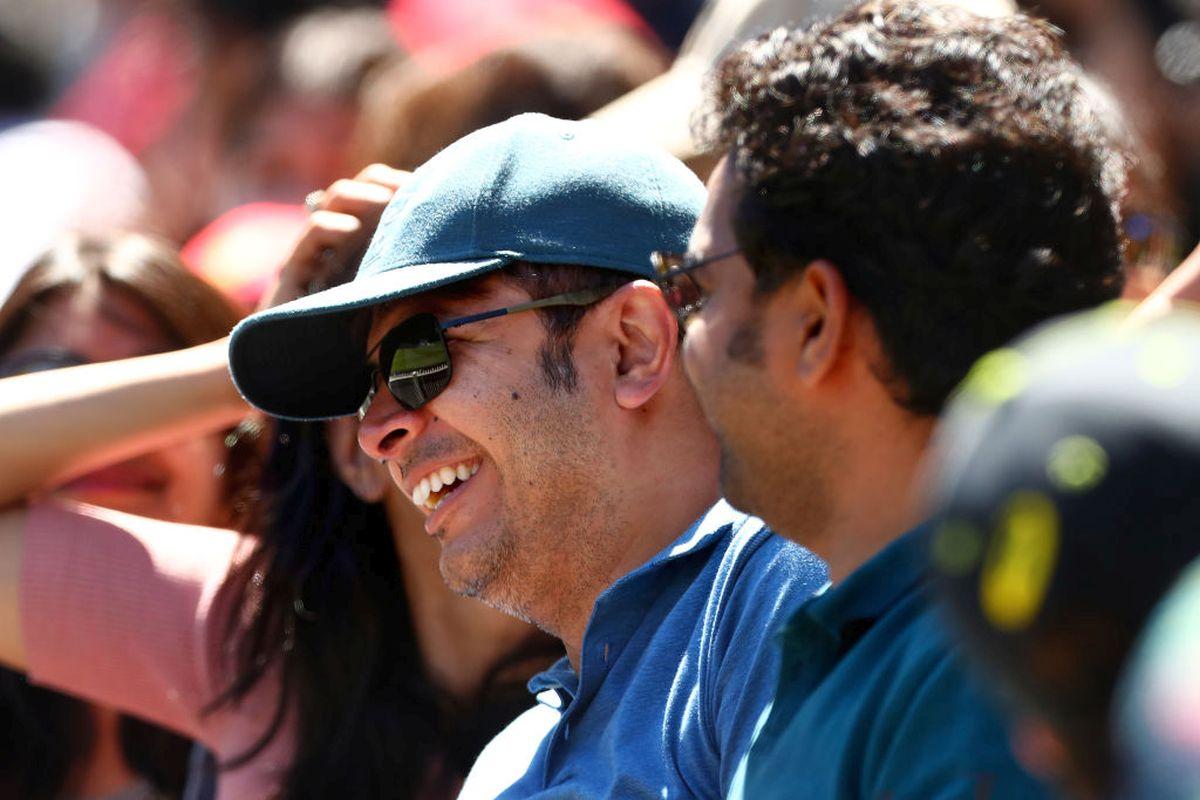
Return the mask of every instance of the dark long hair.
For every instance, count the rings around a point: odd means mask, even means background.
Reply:
[[[74,699],[52,691],[29,685],[21,674],[0,669],[0,730],[4,731],[0,755],[0,798],[47,800],[56,796],[61,789],[76,758],[90,749],[94,736],[93,728],[85,705]]]
[[[423,668],[389,522],[381,506],[362,502],[336,477],[321,424],[280,422],[266,469],[264,515],[256,548],[230,577],[239,593],[231,605],[225,632],[232,654],[232,681],[210,708],[239,702],[271,671],[281,677],[277,711],[257,744],[222,767],[234,767],[255,757],[277,733],[287,714],[294,714],[296,753],[282,790],[285,798],[449,796],[486,742],[532,702],[522,683],[494,679],[512,665],[538,659],[546,664],[562,652],[550,638],[532,634],[527,646],[495,666],[475,698],[455,700],[433,683]]]

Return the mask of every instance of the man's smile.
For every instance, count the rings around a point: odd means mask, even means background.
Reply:
[[[477,457],[450,464],[430,467],[422,470],[423,474],[419,479],[414,479],[407,488],[411,500],[418,508],[428,512],[436,510],[443,500],[470,480],[479,469],[480,461]]]

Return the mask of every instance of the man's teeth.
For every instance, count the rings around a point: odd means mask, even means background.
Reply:
[[[445,466],[433,471],[429,475],[422,479],[413,491],[412,498],[415,505],[430,511],[434,510],[456,482],[465,482],[479,470],[479,463],[462,462],[454,466]]]

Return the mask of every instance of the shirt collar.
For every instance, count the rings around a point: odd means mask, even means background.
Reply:
[[[760,521],[734,509],[724,499],[720,499],[706,512],[668,546],[635,572],[682,557],[710,546],[731,526],[738,526],[745,521],[753,519],[756,524],[763,525]]]
[[[930,527],[929,523],[922,523],[893,541],[848,576],[840,584],[832,585],[801,608],[798,614],[809,617],[833,636],[840,639],[843,626],[852,621],[873,621],[883,615],[925,579]]]
[[[744,524],[764,525],[762,521],[738,511],[721,498],[669,545],[644,564],[631,571],[603,591],[597,600],[596,607],[613,595],[622,591],[627,584],[660,569],[667,564],[711,548],[724,535]],[[573,698],[578,692],[579,678],[568,659],[564,657],[546,670],[534,676],[528,683],[528,688],[542,703],[557,708],[561,707],[543,698],[547,690],[564,690]],[[588,625],[589,631],[595,621],[594,616]]]
[[[534,675],[527,684],[528,691],[538,697],[539,702],[558,708],[562,704],[556,705],[540,696],[545,690],[566,690],[572,698],[577,693],[578,685],[578,677],[571,665],[568,658],[563,657],[542,672]]]

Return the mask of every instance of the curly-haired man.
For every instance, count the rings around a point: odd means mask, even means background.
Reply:
[[[1038,321],[1117,297],[1121,283],[1117,202],[1123,180],[1122,160],[1104,139],[1080,86],[1081,75],[1049,26],[1024,16],[987,19],[942,6],[885,0],[864,4],[805,30],[777,30],[745,45],[724,59],[712,81],[707,133],[724,154],[709,185],[710,195],[686,257],[658,256],[669,296],[686,325],[684,364],[722,444],[722,488],[729,500],[827,559],[834,585],[799,608],[784,633],[782,682],[746,763],[744,795],[757,799],[788,796],[865,798],[1032,797],[1041,791],[1015,763],[1002,724],[965,670],[924,594],[925,539],[916,474],[937,413],[975,359]]]

